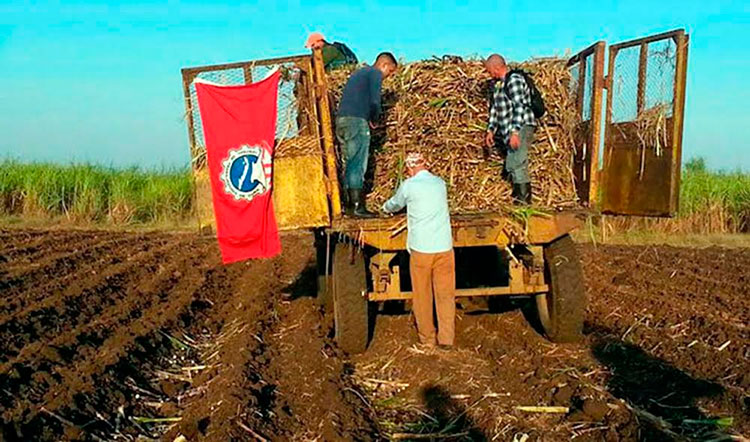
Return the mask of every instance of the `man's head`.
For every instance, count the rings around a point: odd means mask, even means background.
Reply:
[[[398,65],[397,61],[393,54],[389,52],[381,52],[376,58],[374,67],[382,72],[383,78],[387,78],[389,76],[394,73]]]
[[[484,64],[486,71],[490,74],[492,78],[504,78],[507,73],[508,69],[505,59],[501,55],[497,54],[492,54],[485,60]]]
[[[411,152],[407,154],[405,161],[406,171],[408,176],[413,176],[420,171],[427,169],[427,163],[422,154],[418,152]]]
[[[324,46],[326,42],[324,37],[322,33],[318,32],[312,32],[308,37],[306,42],[305,47],[313,50],[320,49]]]

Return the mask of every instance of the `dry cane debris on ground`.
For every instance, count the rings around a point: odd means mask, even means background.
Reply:
[[[349,357],[338,351],[333,339],[331,314],[323,314],[312,297],[316,291],[313,238],[307,235],[284,236],[282,257],[222,267],[214,240],[184,234],[0,230],[0,341],[5,344],[0,352],[0,440],[142,440],[147,437],[171,441],[183,434],[188,441],[263,440],[454,440],[597,441],[738,440],[749,434],[750,365],[747,286],[750,279],[750,253],[746,250],[587,245],[581,247],[589,306],[583,343],[552,345],[535,330],[525,303],[516,300],[495,305],[462,302],[457,321],[457,348],[448,352],[427,352],[417,347],[413,319],[401,309],[388,308],[378,315],[374,340],[365,354]]]
[[[488,114],[491,84],[480,60],[464,61],[457,57],[438,59],[409,63],[401,66],[395,75],[385,81],[383,86],[384,128],[373,131],[374,160],[375,168],[368,203],[372,208],[379,207],[392,193],[403,178],[403,159],[407,151],[419,150],[431,160],[431,170],[446,180],[449,187],[449,203],[454,212],[472,212],[488,210],[503,210],[510,202],[511,185],[501,177],[503,159],[495,149],[487,159],[483,146]],[[519,66],[532,74],[534,81],[544,98],[548,113],[541,118],[530,153],[530,171],[534,188],[534,203],[541,206],[558,208],[575,207],[577,200],[571,168],[575,148],[574,133],[578,118],[571,88],[571,78],[565,59],[534,59]],[[333,70],[328,79],[335,113],[341,92],[353,68]]]

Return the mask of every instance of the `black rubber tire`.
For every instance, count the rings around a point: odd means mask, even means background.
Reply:
[[[324,275],[318,275],[317,282],[317,291],[316,300],[318,304],[326,311],[330,311],[333,306],[333,302],[331,281],[331,277]]]
[[[586,299],[580,258],[574,242],[569,235],[565,235],[544,247],[545,271],[545,279],[551,290],[546,294],[538,295],[536,299],[537,310],[541,324],[548,339],[557,343],[574,342],[581,339],[586,307]]]
[[[333,306],[331,273],[332,263],[332,257],[327,256],[331,247],[333,247],[333,240],[329,243],[329,239],[324,230],[315,230],[316,263],[317,285],[316,302],[327,311],[332,311]]]
[[[367,287],[367,276],[364,256],[361,249],[346,244],[337,244],[334,252],[332,277],[333,281],[333,300],[336,342],[341,349],[350,354],[362,353],[366,350],[369,338],[369,303],[366,297]]]

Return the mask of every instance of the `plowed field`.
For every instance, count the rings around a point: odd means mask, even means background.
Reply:
[[[426,352],[414,346],[416,335],[409,312],[401,306],[387,306],[378,316],[375,337],[364,355],[347,356],[338,350],[332,337],[332,318],[316,305],[313,237],[305,233],[283,237],[284,254],[276,259],[221,266],[215,240],[190,234],[0,229],[0,440],[134,440],[141,437],[172,441],[180,434],[190,440],[381,440],[394,439],[487,440],[739,440],[750,432],[750,249],[581,245],[589,307],[583,343],[552,345],[536,332],[531,305],[524,299],[506,300],[490,309],[479,301],[463,302],[458,312],[456,350]],[[518,406],[567,406],[567,413],[523,412]]]

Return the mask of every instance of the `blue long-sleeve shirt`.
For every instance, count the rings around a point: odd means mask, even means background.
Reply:
[[[381,111],[381,97],[382,71],[370,66],[366,66],[357,70],[351,75],[344,88],[337,116],[340,117],[356,117],[365,119],[374,122],[380,117]]]
[[[384,212],[392,213],[396,212],[407,206],[407,250],[425,253],[439,253],[451,250],[453,246],[446,185],[442,179],[423,169],[415,175],[402,182],[394,196],[383,205]]]

